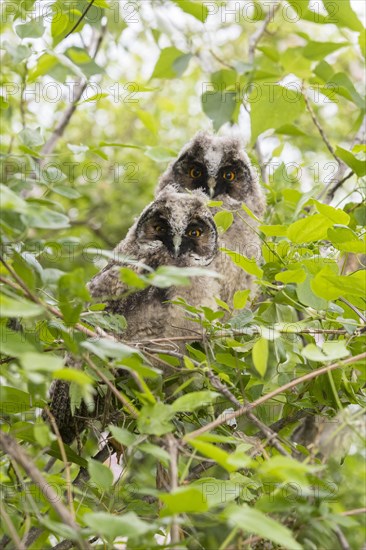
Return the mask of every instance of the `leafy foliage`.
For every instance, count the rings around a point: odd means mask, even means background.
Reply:
[[[1,379],[3,530],[2,547],[51,547],[63,540],[85,549],[87,540],[97,540],[100,547],[128,539],[128,549],[182,544],[189,548],[264,548],[320,548],[360,548],[365,541],[359,513],[364,504],[365,308],[366,283],[364,259],[366,250],[365,149],[359,129],[364,118],[362,75],[364,29],[359,16],[361,2],[289,0],[271,6],[261,1],[235,3],[234,13],[228,3],[187,0],[124,2],[106,0],[50,1],[46,12],[41,2],[2,2],[4,28],[1,108],[3,116],[1,207]],[[178,305],[196,316],[198,333],[206,335],[173,347],[163,342],[139,346],[110,336],[123,330],[125,319],[105,313],[103,304],[92,304],[85,283],[101,268],[134,219],[152,197],[159,175],[181,147],[197,130],[212,127],[225,132],[231,123],[247,139],[249,155],[261,173],[269,211],[259,227],[263,259],[248,257],[245,251],[221,250],[239,266],[256,277],[257,296],[239,288],[230,304],[217,299],[218,310],[196,309],[180,300]],[[78,414],[83,399],[88,406],[82,421],[88,426],[69,447],[40,415],[52,380],[69,381],[73,413]],[[120,274],[132,292],[147,286],[191,285],[199,272],[168,267],[140,276],[125,267]],[[219,210],[214,219],[222,233],[244,212],[226,212],[219,203],[210,203]],[[74,357],[75,368],[66,367],[67,357]],[[50,498],[49,488],[57,489],[57,500]],[[256,217],[243,205],[250,218]]]

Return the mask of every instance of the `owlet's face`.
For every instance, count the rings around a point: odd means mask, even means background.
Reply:
[[[248,159],[243,151],[240,143],[236,138],[221,137],[205,134],[198,134],[182,152],[176,162],[171,166],[172,178],[181,188],[191,190],[200,189],[210,197],[222,199],[228,196],[239,201],[245,201],[248,195],[252,190],[253,179]]]
[[[206,207],[202,198],[196,195],[179,193],[168,187],[164,191],[141,216],[136,229],[136,239],[142,251],[155,253],[158,265],[194,266],[209,265],[217,252],[217,230],[211,214]]]

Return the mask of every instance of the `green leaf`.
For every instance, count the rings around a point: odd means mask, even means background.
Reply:
[[[186,513],[193,513],[204,512],[208,510],[208,503],[203,497],[202,491],[198,488],[191,486],[180,487],[169,493],[160,493],[159,498],[165,505],[161,512],[161,516],[164,517],[177,514]]]
[[[233,465],[230,461],[230,454],[218,447],[199,438],[189,439],[189,445],[196,449],[203,455],[213,460],[229,472],[237,471],[240,467],[240,466]]]
[[[45,207],[39,204],[33,203],[28,203],[27,206],[26,211],[22,214],[22,218],[25,224],[30,227],[44,229],[63,229],[69,227],[69,221],[68,217],[63,214],[56,212]]]
[[[90,475],[91,481],[93,483],[98,487],[105,490],[109,489],[113,484],[113,474],[111,469],[97,461],[98,460],[89,459],[88,464],[88,471]]]
[[[23,299],[14,299],[4,294],[0,293],[0,317],[17,317],[22,318],[35,317],[41,315],[44,311],[43,307],[31,302],[27,301]]]
[[[42,371],[51,372],[56,371],[62,369],[64,361],[62,357],[60,357],[47,353],[25,352],[19,356],[20,361],[24,369],[28,371]]]
[[[257,228],[259,229],[267,236],[286,236],[287,234],[287,226],[283,225],[261,225]]]
[[[300,90],[295,91],[282,86],[270,84],[258,93],[258,89],[250,96],[251,110],[251,140],[253,144],[259,135],[268,129],[275,129],[287,124],[293,123],[305,111],[305,104],[304,99]]]
[[[167,288],[171,286],[188,286],[191,284],[190,277],[206,277],[217,278],[220,276],[215,271],[197,267],[187,267],[165,266],[161,266],[153,273],[147,276],[146,278],[150,284],[159,288]]]
[[[350,0],[323,0],[324,7],[330,15],[334,15],[337,25],[347,27],[352,30],[358,32],[362,32],[364,28],[362,24],[353,10],[350,3]]]
[[[21,141],[24,145],[30,149],[34,149],[43,145],[44,141],[43,137],[42,137],[40,127],[33,129],[29,128],[25,128],[20,132],[18,136]]]
[[[181,76],[187,67],[191,56],[190,54],[186,54],[180,50],[174,47],[167,47],[161,51],[160,56],[156,64],[151,78],[166,78],[170,79],[175,78]]]
[[[15,193],[8,187],[0,183],[0,187],[1,199],[0,206],[1,210],[11,210],[20,213],[25,211],[27,207],[27,203],[20,197]]]
[[[82,520],[91,528],[93,533],[95,532],[103,536],[109,540],[113,540],[117,537],[124,537],[133,538],[140,537],[152,530],[157,528],[153,521],[146,522],[142,520],[133,512],[129,512],[125,514],[119,514],[116,516],[103,512],[98,512],[94,513],[85,513]]]
[[[276,281],[280,281],[286,284],[291,283],[300,283],[306,280],[306,273],[304,269],[302,268],[298,268],[300,269],[288,270],[276,274],[275,279]]]
[[[365,176],[366,172],[366,164],[364,160],[360,160],[355,157],[351,152],[341,147],[337,146],[335,151],[336,155],[340,157],[355,173],[357,176],[361,177]],[[341,223],[343,222],[338,222]]]
[[[86,77],[89,78],[94,75],[104,73],[104,69],[95,62],[90,56],[85,49],[74,46],[65,51],[65,55],[74,63],[78,66]]]
[[[287,236],[292,242],[301,244],[303,243],[316,241],[324,239],[327,237],[327,229],[332,226],[333,222],[327,217],[321,214],[315,214],[302,219],[301,219],[293,223],[288,227]]]
[[[213,403],[216,398],[219,394],[216,392],[206,390],[204,391],[192,392],[182,396],[172,403],[172,409],[176,412],[191,412],[199,408],[204,408]]]
[[[147,146],[144,154],[149,158],[157,162],[167,162],[176,158],[176,153],[174,150],[158,146],[154,147]]]
[[[53,192],[58,194],[67,198],[74,199],[80,198],[81,196],[80,192],[73,188],[65,185],[57,185],[52,188]]]
[[[313,60],[323,60],[326,56],[335,51],[343,47],[351,45],[347,42],[318,42],[310,40],[307,45],[303,49],[303,55],[307,58]]]
[[[294,539],[292,534],[289,529],[260,511],[246,505],[237,506],[233,504],[225,510],[225,515],[230,526],[240,529],[252,534],[257,535],[267,540],[270,540],[283,547],[293,550],[302,550],[302,546]]]
[[[174,416],[175,412],[170,405],[166,405],[158,401],[155,405],[146,405],[142,408],[137,421],[138,428],[141,433],[156,435],[162,435],[173,431],[174,427],[170,421]]]
[[[220,250],[227,254],[231,258],[233,262],[245,271],[260,278],[263,276],[263,271],[257,265],[254,259],[248,259],[247,257],[236,252],[225,248],[221,248]]]
[[[221,212],[217,212],[214,216],[214,220],[219,231],[223,233],[227,231],[231,226],[234,220],[234,217],[232,213],[228,211],[219,211]]]
[[[339,208],[335,208],[329,205],[321,203],[318,201],[313,199],[313,203],[320,214],[329,218],[333,223],[340,224],[348,225],[350,221],[350,216],[345,212]]]
[[[183,11],[191,15],[200,21],[205,22],[209,13],[208,7],[204,4],[206,3],[201,1],[197,2],[189,0],[173,0],[173,2],[179,6]]]
[[[69,367],[67,367],[53,372],[53,378],[58,379],[64,380],[77,383],[81,386],[90,385],[93,383],[93,379],[89,376],[83,371],[79,370]]]
[[[225,91],[226,92],[206,91],[201,96],[202,109],[206,116],[212,120],[214,129],[216,132],[224,124],[228,122],[234,122],[234,114],[237,109],[237,93]]]
[[[29,410],[35,406],[33,402],[34,400],[30,394],[19,389],[3,385],[2,384],[1,391],[0,410],[2,415],[15,414]]]
[[[252,348],[252,356],[254,365],[256,370],[263,378],[266,373],[267,369],[269,351],[268,346],[268,340],[264,338],[259,338]]]
[[[346,344],[344,340],[340,340],[338,341],[334,341],[324,342],[321,348],[314,344],[308,344],[301,352],[304,357],[312,361],[318,361],[322,362],[329,361],[333,361],[347,357],[350,355],[350,351],[346,348]]]
[[[21,354],[25,352],[35,352],[36,349],[32,342],[29,341],[29,336],[21,332],[17,332],[12,330],[7,326],[1,323],[0,330],[1,353],[4,354],[17,357]]]
[[[328,229],[328,238],[335,247],[339,250],[347,252],[351,252],[357,254],[361,254],[365,252],[366,248],[366,233],[360,238],[358,238],[357,234],[348,227],[340,226],[335,226],[335,227]]]
[[[45,31],[45,27],[41,19],[34,18],[28,22],[21,24],[15,26],[15,31],[18,36],[22,39],[27,38],[38,38],[42,37]]]
[[[246,290],[240,290],[236,291],[233,297],[233,304],[234,308],[238,310],[244,308],[247,302],[248,298],[250,294],[250,290]]]
[[[103,360],[110,358],[119,359],[123,359],[127,357],[130,357],[135,354],[139,354],[138,350],[120,342],[119,342],[105,338],[101,338],[97,340],[88,340],[81,343],[81,346],[85,348],[99,357]]]
[[[340,297],[365,297],[366,293],[366,271],[362,270],[347,276],[335,275],[333,271],[328,267],[325,267],[317,273],[311,283],[311,287],[315,294],[329,300],[334,300]]]
[[[362,110],[364,110],[364,98],[360,96],[352,82],[346,73],[342,72],[338,72],[340,73],[333,74],[330,81],[327,83],[326,87],[320,88],[320,91],[329,97],[334,102],[334,93],[343,97],[344,97],[355,104]]]
[[[108,428],[111,432],[113,436],[118,442],[127,447],[130,447],[135,444],[138,439],[138,437],[125,428],[121,428],[116,426],[110,425],[109,424]]]

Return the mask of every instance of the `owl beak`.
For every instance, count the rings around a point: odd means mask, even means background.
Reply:
[[[182,237],[179,235],[175,235],[173,238],[174,252],[174,256],[175,258],[179,256],[181,243],[182,241]]]
[[[209,194],[210,198],[213,198],[215,193],[215,190],[216,182],[214,177],[209,177],[207,182],[209,190]]]

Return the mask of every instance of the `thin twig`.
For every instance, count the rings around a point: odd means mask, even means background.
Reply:
[[[20,445],[10,436],[4,432],[0,432],[0,446],[16,463],[20,465],[31,479],[40,489],[45,497],[63,522],[74,531],[76,544],[83,550],[90,550],[90,546],[87,541],[83,540],[81,536],[80,528],[66,507],[62,503],[51,485],[49,485],[33,462],[30,456],[26,454]]]
[[[246,415],[250,422],[256,426],[264,435],[264,436],[268,438],[268,442],[279,451],[279,453],[285,456],[290,456],[290,454],[286,451],[277,438],[277,434],[273,431],[256,417],[251,411],[247,411]],[[230,391],[221,381],[218,377],[214,375],[210,369],[205,369],[205,372],[210,380],[214,388],[216,389],[225,397],[238,408],[242,408],[242,404]]]
[[[139,414],[138,411],[129,401],[113,384],[100,370],[86,354],[84,354],[83,358],[89,366],[108,387],[111,391],[122,404],[125,409],[127,409],[133,418],[137,418]]]
[[[63,134],[73,115],[78,105],[80,99],[88,84],[88,79],[83,79],[78,82],[75,91],[75,95],[72,103],[65,110],[59,122],[49,138],[42,148],[41,153],[44,156],[52,153],[58,141]],[[101,29],[99,37],[92,58],[95,59],[106,31],[106,26],[104,25]]]
[[[342,160],[337,156],[333,147],[330,143],[325,133],[325,132],[316,116],[314,111],[311,106],[305,90],[303,90],[303,95],[306,106],[314,124],[318,130],[319,133],[324,143],[331,154],[337,162],[339,166],[344,164]]]
[[[168,444],[170,457],[170,487],[172,493],[178,488],[178,451],[177,442],[172,434],[169,434],[167,437]],[[171,532],[171,543],[174,545],[179,544],[180,539],[180,535],[179,526],[177,522],[177,517],[175,514],[172,519],[170,534]],[[173,549],[177,547],[173,547]]]
[[[326,186],[321,195],[325,192],[327,192],[325,202],[330,203],[334,196],[336,192],[344,182],[348,180],[354,172],[351,172],[345,177],[346,167],[343,163],[339,170],[335,181],[332,187]],[[351,148],[358,144],[364,143],[366,136],[366,114],[361,123],[360,127],[355,136],[352,144]]]
[[[366,323],[366,318],[362,312],[356,307],[352,304],[346,299],[342,297],[340,297],[339,300],[344,303],[351,309],[355,312],[364,323]]]
[[[67,486],[66,491],[68,504],[70,509],[70,513],[75,520],[75,514],[73,506],[73,500],[71,486],[71,480],[70,467],[68,462],[63,440],[60,434],[57,424],[53,415],[47,406],[43,408],[48,418],[54,432],[57,438],[57,442],[59,447],[61,456],[65,466],[66,482]]]
[[[266,31],[267,28],[272,19],[279,8],[281,4],[281,0],[271,9],[270,9],[268,13],[263,21],[262,25],[252,34],[249,40],[248,58],[248,62],[253,65],[255,54],[255,50],[260,40]]]
[[[63,319],[62,313],[56,308],[48,304],[43,302],[36,296],[31,293],[24,284],[21,285],[17,284],[10,280],[0,276],[0,282],[5,284],[18,291],[22,289],[26,296],[30,298],[34,302],[43,307],[51,313],[61,319]],[[100,335],[84,326],[79,323],[76,323],[73,328],[87,336],[94,339],[99,339]],[[115,341],[114,337],[108,334],[105,334],[105,338]]]
[[[348,516],[364,514],[366,513],[366,506],[365,508],[361,508],[349,510],[348,511],[340,512],[339,514],[343,516]]]
[[[95,0],[90,0],[90,1],[86,8],[76,23],[72,28],[65,36],[63,39],[63,40],[70,36],[77,28],[81,22],[86,16],[88,12],[92,6],[94,4]]]
[[[14,544],[14,547],[18,550],[26,550],[26,549],[24,545],[18,536],[18,534],[11,520],[11,519],[7,513],[3,504],[0,504],[0,514],[4,523],[6,526],[9,533]]]
[[[331,371],[360,361],[366,358],[366,352],[364,352],[348,359],[320,368],[297,378],[289,382],[236,411],[224,415],[224,417],[220,417],[195,431],[189,433],[182,439],[186,442],[189,442],[189,440],[215,428],[227,422],[232,419],[237,418],[265,402],[290,389],[298,385],[303,382],[305,382]]]

